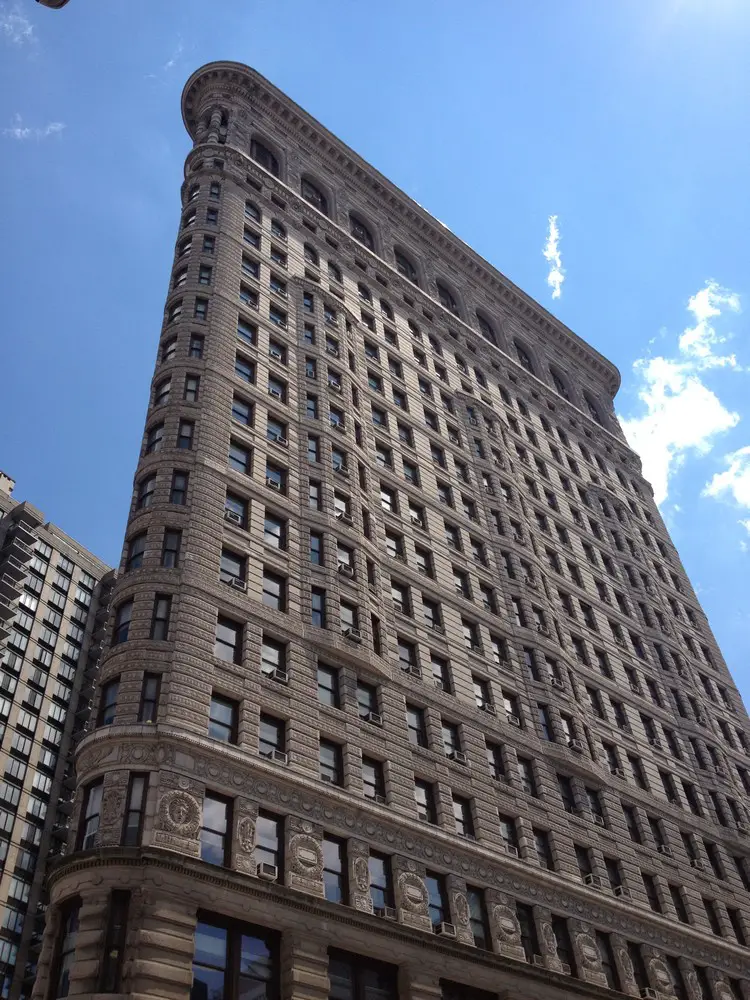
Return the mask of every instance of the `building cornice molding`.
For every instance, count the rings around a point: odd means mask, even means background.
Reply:
[[[119,732],[98,730],[84,739],[77,749],[77,770],[88,777],[114,768],[176,766],[189,778],[221,785],[278,812],[317,822],[345,838],[355,837],[428,866],[436,865],[468,881],[489,887],[564,915],[589,922],[678,955],[685,955],[735,976],[746,969],[746,956],[726,942],[727,948],[719,951],[711,935],[692,929],[689,933],[678,931],[670,919],[654,916],[647,921],[633,911],[632,903],[600,900],[601,892],[583,886],[563,883],[558,873],[546,883],[541,868],[533,879],[526,863],[508,860],[507,867],[498,866],[494,852],[477,844],[469,851],[455,844],[455,838],[436,828],[426,838],[423,824],[402,816],[395,817],[387,808],[363,803],[356,809],[349,794],[328,786],[324,793],[299,774],[288,772],[279,775],[277,766],[258,760],[251,763],[239,752],[211,745],[206,739],[160,726],[157,732],[140,726],[118,727]]]
[[[286,130],[295,129],[304,140],[316,147],[318,153],[328,157],[332,167],[346,173],[368,188],[381,204],[395,212],[433,247],[452,258],[471,280],[481,282],[488,297],[498,299],[517,316],[532,325],[540,338],[553,337],[569,352],[587,364],[614,396],[620,384],[620,374],[616,367],[510,280],[400,189],[255,70],[240,63],[219,61],[202,66],[190,77],[183,90],[182,101],[183,122],[192,139],[196,138],[196,107],[202,91],[210,86],[245,99],[252,98],[264,107],[265,113],[275,118]]]

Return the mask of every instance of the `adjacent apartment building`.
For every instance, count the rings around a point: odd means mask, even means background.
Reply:
[[[128,525],[90,729],[77,747],[77,789],[67,855],[55,864],[34,997],[111,993],[180,1000],[484,1000],[629,996],[686,1000],[750,1000],[750,723],[693,589],[612,411],[619,380],[616,369],[269,82],[242,64],[217,62],[197,70],[184,88],[182,112],[193,145],[186,159],[179,228]]]
[[[88,703],[93,691],[99,645],[103,637],[108,597],[115,576],[112,570],[46,519],[35,506],[12,499],[14,481],[0,471],[0,767],[0,908],[0,997],[15,999],[30,996],[44,925],[46,902],[44,881],[48,860],[64,849],[75,784],[71,749],[86,720]]]

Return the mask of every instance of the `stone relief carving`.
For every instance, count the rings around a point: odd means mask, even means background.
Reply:
[[[467,899],[463,892],[455,892],[453,896],[453,911],[457,923],[465,926],[469,924],[470,914]]]
[[[174,789],[166,792],[159,801],[157,809],[157,818],[158,828],[184,838],[193,838],[197,836],[201,821],[201,806],[197,799],[186,792],[178,789]]]
[[[211,776],[212,780],[269,807],[275,806],[289,816],[296,829],[306,822],[312,831],[314,823],[322,823],[374,846],[383,846],[391,853],[404,855],[404,863],[416,872],[420,860],[431,862],[438,855],[434,842],[407,828],[372,817],[353,808],[319,798],[308,790],[285,785],[243,767],[223,765],[202,755],[200,740],[174,736],[159,741],[155,751],[158,761],[166,763],[174,762],[179,752],[179,766],[198,778]],[[742,959],[717,947],[684,935],[677,929],[666,930],[655,926],[631,911],[625,913],[582,899],[563,885],[549,886],[535,883],[530,878],[509,872],[485,857],[441,845],[440,862],[469,881],[485,885],[489,889],[506,888],[517,897],[541,904],[566,915],[590,920],[605,929],[620,930],[677,954],[689,953],[705,965],[723,968],[731,976],[745,974]],[[156,834],[154,842],[182,849],[173,843],[164,844],[165,829],[161,837]],[[87,754],[103,748],[93,747],[83,750]],[[113,752],[109,745],[101,757]]]
[[[421,877],[411,872],[401,872],[398,877],[398,883],[402,907],[412,913],[425,913],[428,905],[428,896],[426,887]]]
[[[304,834],[297,834],[291,838],[290,848],[293,872],[309,877],[321,878],[323,870],[323,855],[320,843],[312,836]]]
[[[238,849],[248,854],[252,854],[255,844],[255,831],[256,827],[255,820],[251,815],[240,816],[237,822],[235,842]]]
[[[363,893],[367,892],[369,888],[369,869],[367,860],[363,857],[357,857],[353,864],[353,876],[355,885],[358,890]]]
[[[508,906],[499,902],[493,908],[492,915],[497,934],[500,940],[506,942],[515,943],[520,937],[520,927],[514,911]]]

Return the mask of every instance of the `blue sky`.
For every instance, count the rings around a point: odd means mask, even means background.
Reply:
[[[214,58],[248,62],[284,90],[484,256],[617,364],[624,378],[616,406],[642,455],[670,528],[739,686],[750,696],[750,373],[748,260],[750,148],[750,7],[745,0],[546,0],[532,4],[525,0],[382,0],[377,6],[346,0],[73,0],[59,13],[27,0],[0,0],[0,173],[5,194],[0,252],[4,308],[0,345],[3,380],[0,467],[17,479],[16,497],[26,498],[110,563],[118,560],[143,423],[178,217],[182,164],[189,147],[178,110],[182,85],[194,68]],[[563,278],[558,298],[547,279],[551,264],[543,255],[550,216],[556,216]]]

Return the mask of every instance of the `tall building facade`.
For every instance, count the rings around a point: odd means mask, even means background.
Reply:
[[[12,498],[14,481],[0,471],[0,739],[2,772],[0,795],[0,996],[14,1000],[31,995],[45,920],[47,861],[64,850],[75,785],[72,749],[85,723],[97,667],[98,651],[104,632],[108,599],[115,572],[44,518],[35,506]]]
[[[77,792],[68,854],[55,866],[35,997],[111,993],[185,999],[469,1000],[630,996],[707,1000],[750,1000],[750,724],[720,651],[613,411],[616,369],[257,73],[237,63],[214,63],[196,71],[183,90],[183,117],[194,145],[186,160],[179,233],[93,724],[77,749]]]

